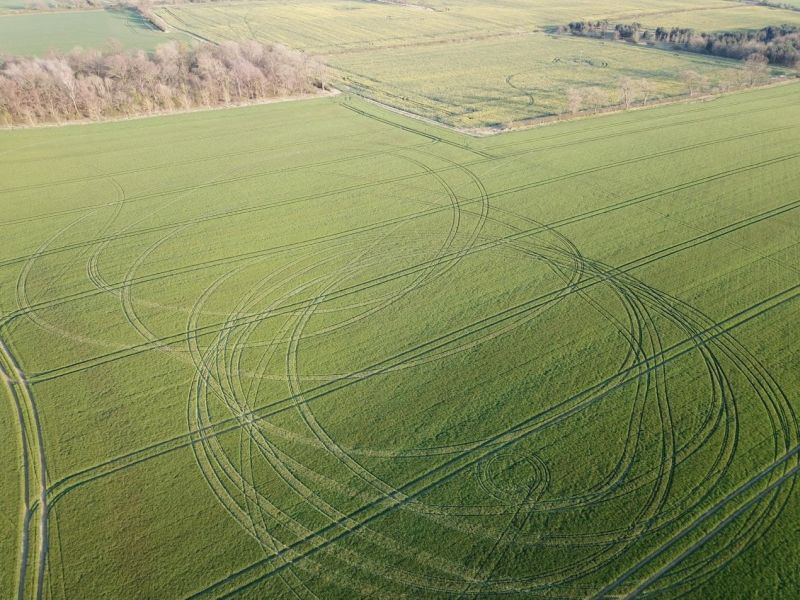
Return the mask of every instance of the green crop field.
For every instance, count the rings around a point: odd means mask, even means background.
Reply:
[[[475,0],[433,0],[399,3],[352,0],[259,0],[242,2],[189,3],[158,8],[159,14],[167,21],[216,40],[252,38],[281,43],[323,55],[379,48],[434,43],[513,32],[528,32],[560,25],[579,19],[603,19],[669,26],[683,26],[688,23],[697,30],[724,30],[744,28],[758,28],[773,24],[790,23],[800,24],[800,13],[738,3],[727,0],[674,0],[670,2],[655,0],[629,0],[602,3],[595,0],[572,0],[560,3],[549,0],[508,0],[488,3]]]
[[[25,3],[21,0],[0,0],[0,12],[21,10],[21,9],[25,8]]]
[[[796,25],[800,24],[800,12],[789,10],[782,10],[761,6],[729,3],[729,6],[721,9],[698,9],[691,11],[663,14],[657,13],[645,14],[640,18],[643,24],[653,26],[687,27],[700,31],[738,30],[757,29],[770,25],[779,25],[785,23]]]
[[[0,16],[0,54],[44,54],[51,50],[68,51],[77,46],[86,48],[103,47],[115,42],[125,47],[149,49],[173,39],[188,41],[190,37],[180,32],[165,33],[156,30],[136,13],[126,10],[81,10],[73,12],[54,12],[10,14]]]
[[[557,37],[536,33],[449,44],[438,47],[427,46],[348,54],[336,57],[335,63],[341,78],[339,85],[342,89],[457,127],[478,127],[499,125],[566,112],[567,91],[571,88],[598,87],[607,93],[602,105],[619,104],[618,83],[620,78],[645,79],[651,83],[654,97],[666,98],[685,95],[685,87],[680,78],[682,71],[689,69],[702,74],[713,81],[732,77],[740,68],[738,63],[701,55],[677,54],[654,49],[568,36]]]
[[[252,39],[291,46],[322,57],[331,67],[334,83],[341,89],[448,125],[467,129],[503,126],[564,113],[569,89],[599,88],[607,96],[599,105],[607,106],[619,104],[618,82],[622,77],[649,82],[651,98],[668,99],[687,93],[680,74],[688,70],[698,72],[712,82],[729,80],[740,63],[711,57],[549,34],[553,27],[586,17],[669,26],[692,26],[699,30],[726,30],[782,23],[800,23],[800,13],[716,0],[700,4],[686,0],[665,3],[652,0],[629,0],[620,4],[582,1],[563,3],[540,0],[512,0],[498,4],[470,0],[401,4],[339,0],[321,3],[316,0],[269,1],[180,5],[158,8],[160,16],[178,30],[190,31],[212,41]]]
[[[200,598],[505,597],[792,598],[800,589],[797,475],[800,464],[797,412],[800,408],[800,86],[786,85],[699,102],[578,120],[486,138],[474,138],[420,123],[348,96],[112,123],[0,132],[0,369],[0,453],[0,596],[27,598]]]

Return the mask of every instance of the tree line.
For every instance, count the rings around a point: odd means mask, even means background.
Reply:
[[[739,0],[746,4],[753,4],[758,6],[762,6],[770,8],[800,12],[800,7],[795,4],[780,2],[776,2],[769,0]]]
[[[126,51],[119,48],[98,49],[76,49],[67,53],[53,53],[45,57],[0,57],[0,125],[30,124],[139,115],[158,112],[220,106],[312,91],[325,87],[324,68],[320,63],[299,52],[279,46],[262,45],[256,42],[212,44],[206,43],[190,46],[170,42],[158,46],[154,52]]]
[[[659,43],[668,44],[677,49],[743,60],[754,55],[763,56],[769,64],[794,67],[800,64],[800,27],[790,25],[770,26],[754,31],[714,32],[696,32],[690,28],[670,28],[658,27],[654,29],[645,28],[640,23],[620,24],[612,24],[607,21],[577,21],[560,28],[560,31],[579,36],[608,38],[653,44]]]

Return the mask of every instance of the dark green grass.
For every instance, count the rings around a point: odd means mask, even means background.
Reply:
[[[791,597],[796,589],[797,374],[799,297],[798,179],[800,120],[797,86],[785,86],[696,103],[585,120],[482,139],[456,135],[342,97],[99,125],[2,132],[0,158],[7,169],[0,190],[0,338],[5,344],[0,364],[11,383],[0,421],[7,467],[1,472],[2,596],[17,594],[25,513],[20,425],[25,426],[30,492],[24,597],[149,596],[336,597],[585,596],[647,592],[657,597]],[[42,453],[46,469],[46,514],[41,509]]]

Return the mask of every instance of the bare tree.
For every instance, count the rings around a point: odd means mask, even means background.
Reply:
[[[160,46],[151,54],[112,47],[107,50],[75,50],[66,54],[52,54],[44,58],[26,57],[0,57],[0,123],[11,124],[99,118],[203,106],[223,105],[314,90],[321,67],[302,53],[280,47],[264,46],[251,41],[245,44],[226,43],[219,46],[209,44],[187,47],[172,42]]]
[[[55,84],[62,88],[68,99],[75,116],[79,116],[81,111],[78,106],[77,99],[79,85],[71,68],[64,58],[55,58],[41,62],[45,69],[51,76]],[[65,113],[64,116],[68,118],[72,115],[67,114],[69,107],[60,107],[60,112]]]
[[[637,90],[637,82],[628,77],[621,77],[618,81],[620,100],[626,110],[630,108],[631,104],[634,100]]]
[[[637,86],[644,106],[647,106],[648,102],[652,95],[656,92],[656,88],[654,82],[649,79],[641,79],[637,81]]]
[[[747,79],[747,85],[752,86],[757,85],[767,79],[768,71],[768,59],[760,53],[754,53],[747,57],[745,61],[744,68]]]
[[[680,78],[686,87],[690,96],[694,96],[698,91],[702,90],[703,86],[707,83],[707,79],[703,76],[695,71],[691,70],[685,70],[680,73]]]
[[[570,114],[574,115],[581,111],[583,103],[583,94],[581,90],[576,88],[569,88],[566,95],[567,101],[567,108]]]

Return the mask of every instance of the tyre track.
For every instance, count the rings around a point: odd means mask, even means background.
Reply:
[[[31,381],[44,381],[97,366],[153,349],[155,343],[145,343],[123,350],[76,362],[72,364],[31,375]],[[333,300],[412,275],[429,267],[431,263],[454,260],[462,258],[459,252],[453,252],[433,261],[427,261],[375,278],[370,281],[339,290],[330,294],[325,300]],[[695,186],[701,183],[694,182],[690,184],[684,184],[670,188],[668,192],[657,192],[615,204],[610,207],[584,213],[578,217],[571,217],[550,223],[546,228],[558,228],[588,219],[601,214],[606,214],[623,206],[632,206],[665,194]],[[546,231],[545,227],[537,227],[506,236],[497,240],[476,245],[466,253],[467,255],[495,248],[500,245]],[[289,304],[278,310],[266,312],[237,320],[233,326],[239,326],[307,307],[309,300]],[[219,324],[204,326],[190,334],[200,336],[217,333],[224,324]],[[187,333],[180,333],[160,338],[157,344],[171,344],[183,341]],[[720,174],[711,178],[703,178],[703,183],[728,176]],[[800,201],[785,206],[786,210],[791,210],[797,207]],[[728,232],[744,226],[743,221],[735,226],[729,226]],[[754,165],[747,169],[759,168]],[[771,216],[779,213],[773,212]],[[743,172],[737,169],[737,173]]]
[[[677,252],[694,247],[698,244],[713,240],[722,235],[732,232],[764,218],[768,218],[773,214],[771,210],[756,216],[719,229],[715,231],[672,246],[617,268],[621,272],[627,272],[645,264],[650,264],[663,257],[672,255]],[[163,445],[168,445],[183,440],[185,436],[180,436],[117,458],[97,466],[107,466],[118,461],[123,463],[128,459],[155,449]],[[329,382],[316,387],[305,392],[315,394],[321,393],[338,382]],[[268,406],[262,411],[249,414],[250,417],[258,418],[264,412],[273,406]],[[349,374],[341,379],[352,385],[354,374]],[[223,428],[231,424],[231,421],[220,421],[216,425]],[[384,361],[371,366],[370,373],[380,368]],[[391,358],[400,359],[409,351],[405,351]],[[441,339],[434,339],[429,341],[430,344],[441,342]],[[503,317],[507,310],[497,314],[498,317]],[[416,346],[418,350],[423,350],[425,346]],[[75,474],[77,476],[85,473],[85,470]],[[413,352],[414,348],[409,350]]]

